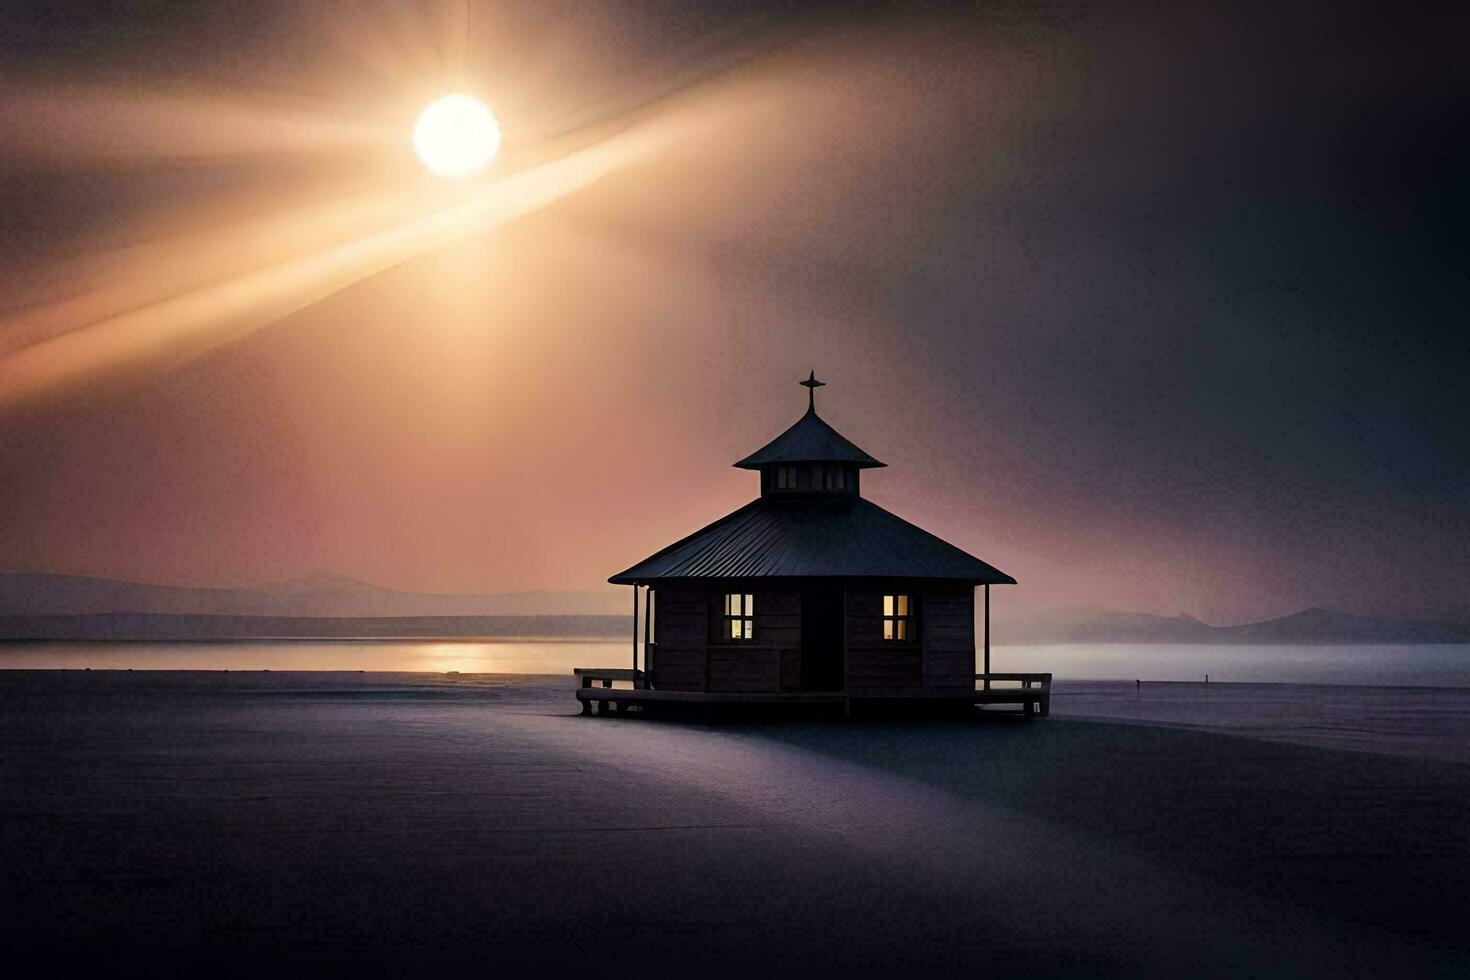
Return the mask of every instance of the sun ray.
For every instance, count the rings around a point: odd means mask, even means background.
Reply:
[[[551,161],[528,168],[479,189],[456,204],[427,211],[390,228],[91,323],[25,347],[0,360],[0,408],[27,403],[61,387],[93,379],[105,373],[149,368],[157,371],[178,364],[278,320],[344,288],[457,238],[482,232],[538,210],[650,154],[669,134],[669,128],[649,121]]]

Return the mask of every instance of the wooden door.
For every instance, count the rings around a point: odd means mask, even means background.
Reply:
[[[801,606],[801,686],[803,691],[841,691],[844,685],[844,597],[841,587],[816,587],[803,590]]]

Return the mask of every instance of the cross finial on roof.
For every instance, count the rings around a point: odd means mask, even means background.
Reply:
[[[807,387],[809,395],[809,411],[814,411],[814,405],[815,389],[826,384],[815,378],[814,371],[810,371],[808,379],[799,382],[802,386]]]

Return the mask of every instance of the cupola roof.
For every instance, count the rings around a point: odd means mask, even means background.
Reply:
[[[809,390],[809,406],[807,412],[786,430],[757,451],[733,464],[738,468],[759,469],[770,465],[786,463],[847,463],[860,468],[870,468],[886,466],[840,434],[816,413],[814,403],[815,389],[826,384],[816,379],[813,371],[801,384]]]

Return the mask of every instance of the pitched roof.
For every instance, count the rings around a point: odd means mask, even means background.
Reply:
[[[882,467],[886,465],[872,457],[844,437],[818,416],[812,407],[797,422],[756,452],[733,464],[738,468],[757,469],[767,464],[805,462],[841,462],[854,463],[860,468]]]
[[[664,579],[766,577],[864,577],[949,579],[981,584],[1015,584],[1014,578],[863,498],[850,498],[839,501],[810,501],[763,496],[609,579],[615,585]]]

